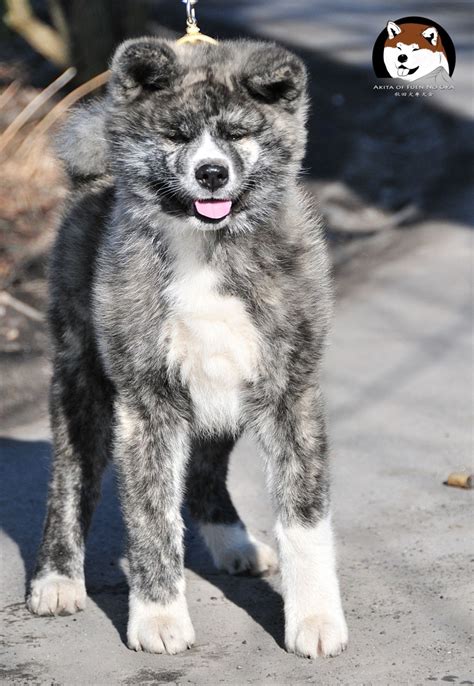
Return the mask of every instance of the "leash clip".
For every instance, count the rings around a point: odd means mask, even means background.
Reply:
[[[187,26],[195,25],[197,26],[194,6],[197,2],[197,0],[182,0],[183,3],[186,4]]]
[[[197,2],[197,0],[181,0],[186,6],[186,34],[176,41],[177,44],[195,43],[202,42],[213,44],[217,44],[218,41],[208,36],[201,33],[197,23],[194,6]]]

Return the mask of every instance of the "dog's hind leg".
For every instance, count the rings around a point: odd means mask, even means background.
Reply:
[[[216,567],[231,574],[248,573],[254,575],[268,575],[277,570],[277,557],[272,548],[266,544],[257,540],[246,528],[242,522],[233,504],[226,484],[229,458],[234,445],[232,437],[218,440],[201,440],[196,443],[188,468],[187,487],[187,502],[191,515],[198,525],[201,534],[210,552]]]
[[[83,360],[74,362],[70,357],[66,366],[64,354],[56,360],[50,394],[50,410],[53,439],[53,459],[43,540],[39,550],[36,568],[27,603],[32,612],[40,615],[55,614],[71,614],[84,608],[86,596],[83,567],[85,538],[100,491],[101,477],[110,453],[112,418],[112,389],[99,369],[88,368]]]

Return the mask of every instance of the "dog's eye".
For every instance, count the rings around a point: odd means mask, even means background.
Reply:
[[[413,51],[417,51],[420,49],[418,48],[413,48],[412,52]]]
[[[162,137],[170,141],[177,143],[186,143],[190,141],[190,136],[182,130],[167,130],[161,132]]]
[[[241,126],[232,125],[232,126],[228,124],[227,126],[220,124],[222,125],[218,125],[218,132],[221,137],[226,140],[233,141],[238,141],[244,138],[249,135],[249,131],[245,128]]]
[[[248,135],[246,130],[240,129],[235,129],[237,130],[233,130],[225,131],[223,133],[223,137],[227,139],[234,142],[242,139]]]

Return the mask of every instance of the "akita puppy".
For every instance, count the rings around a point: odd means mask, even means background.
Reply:
[[[78,112],[66,130],[63,155],[72,181],[72,196],[52,254],[50,316],[54,353],[51,406],[54,455],[44,536],[28,602],[31,611],[40,615],[73,613],[85,606],[84,541],[100,489],[101,475],[110,457],[116,462],[127,535],[130,593],[128,635],[129,648],[157,653],[179,653],[193,644],[195,637],[185,598],[182,504],[184,497],[218,568],[229,573],[269,574],[278,564],[273,550],[253,537],[239,517],[226,487],[227,464],[233,445],[243,430],[253,432],[263,451],[277,518],[276,530],[285,606],[287,649],[303,656],[336,655],[346,648],[347,630],[339,593],[329,502],[329,452],[319,374],[331,309],[332,291],[326,247],[319,220],[297,181],[305,147],[307,102],[305,67],[297,57],[276,45],[241,41],[183,47],[150,37],[125,42],[115,54],[107,97],[93,106]]]
[[[398,25],[394,21],[389,21],[386,28],[387,32],[387,37],[385,41],[383,56],[385,65],[391,77],[409,81],[414,81],[426,77],[441,66],[449,78],[449,66],[447,56],[438,31],[435,27],[421,24],[409,23]]]

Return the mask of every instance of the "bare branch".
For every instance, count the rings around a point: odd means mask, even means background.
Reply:
[[[6,106],[11,99],[15,96],[19,89],[20,85],[18,81],[13,81],[6,87],[0,95],[0,109]]]
[[[4,17],[5,24],[20,35],[39,53],[53,63],[60,67],[65,67],[70,63],[67,45],[58,32],[36,18],[30,6],[28,0],[5,0],[7,11]]]

